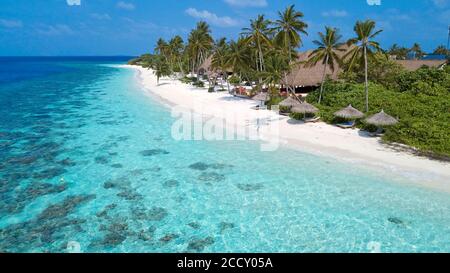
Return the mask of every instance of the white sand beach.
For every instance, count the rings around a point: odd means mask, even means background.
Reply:
[[[159,86],[156,79],[151,70],[135,66],[123,66],[138,70],[137,75],[138,79],[149,93],[158,97],[171,106],[178,106],[188,109],[197,109],[200,105],[203,114],[224,119],[231,110],[238,118],[228,125],[245,126],[253,122],[247,118],[256,114],[266,117],[271,124],[270,129],[274,125],[278,126],[280,139],[283,146],[287,146],[307,152],[330,157],[340,160],[348,161],[351,166],[371,167],[381,171],[382,175],[399,177],[401,181],[405,181],[444,191],[450,192],[450,164],[443,162],[413,155],[409,153],[396,151],[388,146],[381,143],[380,139],[369,137],[358,129],[345,130],[325,123],[304,124],[300,122],[295,122],[288,117],[281,116],[271,111],[261,111],[253,110],[252,107],[257,105],[256,101],[234,97],[225,92],[208,93],[206,89],[195,88],[176,80],[162,79]],[[278,135],[262,125],[260,132],[264,139],[272,138]]]

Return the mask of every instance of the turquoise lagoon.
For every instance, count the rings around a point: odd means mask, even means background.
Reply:
[[[0,91],[0,251],[11,252],[334,252],[450,252],[450,195],[396,181],[388,173],[380,174],[330,159],[284,148],[268,153],[260,152],[259,143],[246,141],[213,142],[201,141],[176,141],[171,138],[170,130],[173,122],[169,109],[144,93],[133,70],[116,67],[124,59],[69,58],[20,59],[11,58],[2,61]]]

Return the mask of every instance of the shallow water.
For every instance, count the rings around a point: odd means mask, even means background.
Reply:
[[[68,252],[68,244],[83,252],[368,252],[372,250],[387,252],[450,252],[450,195],[395,181],[391,178],[329,159],[286,149],[268,153],[259,152],[259,143],[246,141],[226,142],[175,142],[169,133],[173,120],[168,109],[143,93],[132,70],[114,67],[118,60],[76,60],[34,60],[30,67],[39,72],[8,77],[6,68],[1,69],[0,100],[0,251],[17,252]]]

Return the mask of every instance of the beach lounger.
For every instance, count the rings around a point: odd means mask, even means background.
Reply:
[[[315,123],[320,121],[321,117],[315,117],[313,118],[305,118],[302,120],[306,123]]]
[[[267,106],[263,105],[265,106],[258,105],[250,108],[253,110],[267,110],[268,109]]]
[[[350,129],[355,127],[356,123],[353,121],[349,122],[336,124],[336,126],[337,126],[344,129]]]
[[[384,136],[384,130],[382,128],[378,128],[377,131],[373,132],[371,132],[368,134],[372,137],[380,137]]]

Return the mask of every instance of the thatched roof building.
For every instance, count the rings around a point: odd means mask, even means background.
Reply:
[[[209,57],[205,59],[205,60],[200,66],[198,72],[199,70],[199,74],[204,75],[210,75],[208,76],[219,74],[222,72],[211,68],[213,56],[211,54]],[[232,73],[232,70],[228,69],[227,71],[228,73]]]
[[[325,69],[323,62],[319,62],[314,66],[310,67],[303,63],[308,60],[312,50],[307,50],[309,51],[299,53],[297,61],[298,63],[287,76],[287,85],[298,87],[318,86],[321,84],[323,75],[324,67]],[[337,80],[339,74],[341,70],[338,64],[336,62],[334,72],[327,66],[326,70],[326,74],[333,80]]]
[[[395,60],[396,63],[399,64],[405,69],[409,71],[415,71],[423,67],[438,68],[442,68],[447,64],[447,60]]]
[[[212,55],[205,59],[205,60],[200,66],[198,69],[199,73],[199,74],[203,75],[206,74],[210,75],[210,74],[214,73],[214,72],[211,67],[212,61]]]

